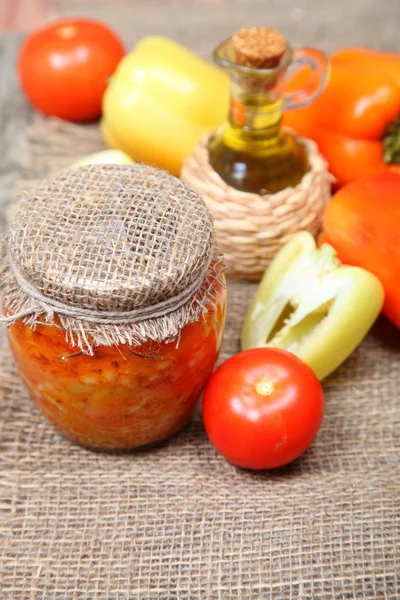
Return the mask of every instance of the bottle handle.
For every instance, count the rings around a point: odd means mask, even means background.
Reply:
[[[301,48],[294,51],[294,59],[281,82],[283,99],[283,110],[291,110],[305,106],[312,102],[323,90],[327,81],[328,71],[328,59],[323,53],[313,48]],[[311,68],[311,73],[304,87],[291,92],[285,93],[285,85],[292,79],[294,74],[305,66]]]

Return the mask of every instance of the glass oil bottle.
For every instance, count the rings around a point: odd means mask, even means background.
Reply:
[[[263,27],[241,30],[218,46],[214,52],[214,61],[230,74],[231,81],[231,94],[230,109],[227,123],[211,137],[208,148],[210,165],[228,185],[238,190],[263,195],[272,194],[289,187],[295,187],[307,172],[309,168],[306,151],[301,143],[281,126],[282,110],[306,105],[318,95],[324,86],[326,74],[326,57],[315,49],[304,49],[294,52],[288,42],[279,32]],[[311,69],[310,83],[314,82],[314,91],[310,94],[306,92],[309,88],[285,95],[284,89],[287,78],[296,70],[305,66]]]

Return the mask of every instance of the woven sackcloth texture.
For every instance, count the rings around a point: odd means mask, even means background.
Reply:
[[[23,196],[9,212],[9,220],[4,248],[5,264],[0,274],[0,296],[9,315],[3,318],[11,323],[20,318],[33,325],[45,318],[51,322],[56,311],[70,339],[83,350],[99,344],[134,343],[149,339],[164,340],[176,337],[184,325],[198,318],[212,300],[219,267],[211,263],[214,252],[213,220],[203,201],[186,185],[166,172],[141,164],[129,165],[93,165],[63,170]]]
[[[63,438],[35,411],[14,369],[5,345],[0,353],[0,598],[6,600],[169,600],[176,599],[189,600],[325,600],[398,599],[400,595],[400,484],[399,453],[400,411],[399,334],[382,318],[352,357],[325,383],[326,413],[321,431],[311,449],[291,466],[271,473],[250,473],[231,466],[216,453],[206,438],[199,414],[185,430],[160,447],[137,453],[112,455],[86,451]],[[225,339],[220,361],[238,351],[241,322],[256,285],[240,281],[228,281],[229,304]],[[51,128],[41,122],[43,141],[39,148],[44,161],[51,145]],[[65,143],[65,164],[73,158],[73,145]]]

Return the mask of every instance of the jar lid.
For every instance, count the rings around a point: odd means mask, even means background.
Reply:
[[[211,267],[214,251],[213,220],[205,204],[197,194],[181,181],[166,172],[140,164],[128,165],[91,165],[65,172],[46,180],[35,190],[21,199],[12,212],[6,240],[6,272],[0,285],[8,322],[22,317],[33,325],[43,313],[49,321],[57,313],[65,328],[77,334],[83,330],[92,337],[97,326],[101,334],[95,336],[95,343],[115,343],[115,336],[109,335],[112,328],[137,324],[142,332],[138,341],[168,338],[177,334],[179,328],[196,317],[193,302],[204,305],[203,288]],[[162,335],[154,334],[154,320],[164,318]],[[127,336],[118,330],[118,340]],[[207,298],[213,292],[208,284]],[[169,323],[164,322],[166,315],[170,315]]]

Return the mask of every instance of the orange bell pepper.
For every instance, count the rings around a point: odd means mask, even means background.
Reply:
[[[400,329],[400,175],[388,172],[379,174],[352,182],[341,188],[326,205],[323,216],[323,241],[327,242],[335,248],[342,262],[364,268],[379,278],[385,290],[384,314]]]
[[[350,48],[339,51],[330,57],[330,77],[325,90],[312,104],[299,109],[288,111],[284,114],[283,123],[301,135],[315,140],[328,163],[332,174],[336,177],[338,185],[383,171],[400,171],[400,55],[355,48]],[[308,76],[304,71],[292,77],[291,86],[299,87]]]

